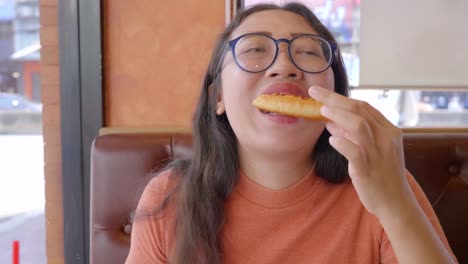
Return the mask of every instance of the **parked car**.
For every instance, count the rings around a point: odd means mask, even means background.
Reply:
[[[42,133],[42,104],[36,103],[21,95],[12,93],[4,93],[0,92],[0,134],[38,134]]]

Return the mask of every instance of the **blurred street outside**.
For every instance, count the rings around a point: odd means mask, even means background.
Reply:
[[[0,263],[11,263],[12,259],[12,242],[17,239],[20,243],[20,264],[46,264],[45,247],[45,229],[44,206],[45,201],[44,190],[44,171],[43,148],[43,140],[42,135],[0,135],[0,177],[1,181],[0,188]]]

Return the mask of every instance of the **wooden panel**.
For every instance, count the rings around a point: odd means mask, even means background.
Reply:
[[[103,4],[103,37],[105,104],[106,126],[132,127],[189,126],[202,80],[202,75],[206,67],[217,36],[224,28],[225,10],[225,1],[199,0],[164,1],[160,0],[145,1],[105,0]]]

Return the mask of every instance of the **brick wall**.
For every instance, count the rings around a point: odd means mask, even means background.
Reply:
[[[40,20],[41,28],[40,32],[41,52],[41,82],[43,109],[43,124],[45,175],[45,190],[46,202],[45,206],[46,226],[46,253],[49,264],[55,264],[64,263],[63,236],[62,182],[61,167],[61,146],[60,113],[59,49],[58,32],[58,11],[57,0],[40,0]]]

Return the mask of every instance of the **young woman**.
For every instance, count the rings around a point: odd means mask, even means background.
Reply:
[[[413,177],[405,170],[401,131],[368,104],[347,97],[348,83],[340,53],[331,34],[306,7],[298,4],[288,4],[282,7],[271,5],[259,5],[239,13],[222,35],[215,49],[205,77],[193,123],[193,155],[191,159],[175,161],[149,183],[140,200],[132,233],[131,248],[126,264],[159,263],[395,263],[452,263],[456,262],[431,206]],[[261,111],[251,104],[259,94],[283,93],[311,97],[322,103],[321,113],[327,118],[327,122],[310,120]]]

